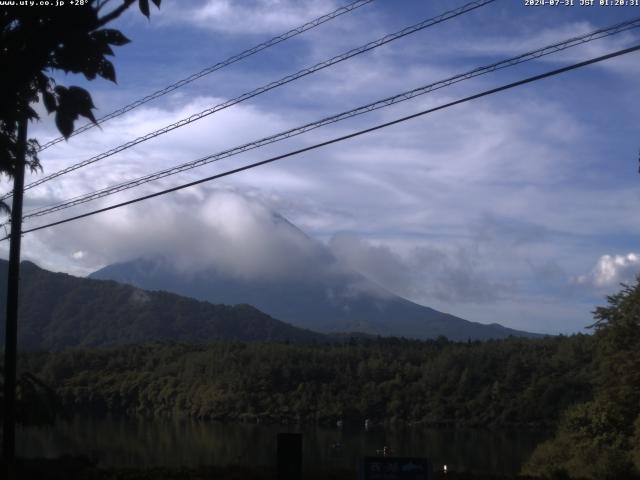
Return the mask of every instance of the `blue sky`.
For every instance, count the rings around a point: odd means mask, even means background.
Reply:
[[[44,267],[82,275],[108,264],[158,250],[184,249],[194,237],[205,238],[222,225],[239,233],[254,231],[242,214],[256,205],[278,211],[312,237],[327,244],[342,261],[392,291],[417,302],[472,320],[540,332],[575,333],[591,322],[591,311],[623,281],[632,281],[640,268],[638,149],[640,53],[633,54],[461,105],[359,138],[148,203],[25,236],[23,253]],[[560,6],[525,6],[522,1],[499,0],[477,10],[409,36],[255,98],[28,192],[27,209],[61,200],[274,133],[640,15],[640,7]],[[166,1],[149,21],[133,10],[115,24],[133,41],[115,52],[118,85],[58,75],[60,84],[81,84],[92,91],[99,116],[344,4],[328,0]],[[454,1],[376,0],[370,4],[239,63],[212,74],[88,133],[46,150],[40,155],[47,174],[308,66],[465,3]],[[633,30],[522,65],[479,77],[416,99],[201,168],[51,218],[47,221],[188,181],[406,115],[515,80],[640,43],[640,31]],[[57,136],[50,118],[31,126],[31,134],[43,142]],[[211,197],[228,203],[214,223],[197,220],[211,215]]]

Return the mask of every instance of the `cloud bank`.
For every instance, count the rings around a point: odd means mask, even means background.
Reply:
[[[193,272],[203,269],[213,268],[237,278],[258,279],[300,278],[317,269],[319,265],[326,265],[326,253],[322,246],[257,200],[246,197],[231,189],[201,190],[173,196],[162,203],[141,204],[125,211],[113,211],[90,220],[86,223],[76,222],[39,236],[25,239],[32,257],[38,250],[55,252],[57,258],[66,258],[66,269],[78,273],[88,273],[108,264],[140,257],[162,256],[169,259],[180,269]]]
[[[492,281],[482,270],[480,263],[470,250],[460,247],[448,248],[429,246],[414,247],[403,257],[386,245],[375,245],[352,234],[341,233],[334,236],[329,243],[332,252],[346,265],[372,279],[384,287],[406,298],[434,299],[450,303],[477,303],[494,302],[508,293],[508,287]]]

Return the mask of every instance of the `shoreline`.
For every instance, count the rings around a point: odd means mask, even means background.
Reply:
[[[17,478],[36,478],[40,480],[159,480],[175,480],[179,479],[202,480],[214,478],[221,480],[271,480],[276,478],[276,469],[272,466],[248,466],[239,464],[223,466],[129,468],[107,468],[99,467],[87,457],[60,457],[54,459],[18,458],[15,473]],[[357,469],[308,465],[303,467],[302,478],[306,480],[355,480],[357,476]],[[431,480],[533,480],[538,477],[515,475],[505,475],[459,471],[449,471],[445,473],[439,470],[432,471]]]

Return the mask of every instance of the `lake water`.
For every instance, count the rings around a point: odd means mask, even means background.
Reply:
[[[68,421],[60,421],[52,428],[19,428],[17,435],[17,454],[26,457],[55,457],[65,454],[86,455],[97,460],[104,466],[186,466],[234,464],[275,465],[276,434],[280,432],[303,432],[303,462],[310,464],[330,464],[354,468],[358,459],[365,455],[373,455],[385,445],[392,449],[394,455],[428,457],[436,469],[446,464],[449,469],[506,474],[517,473],[537,444],[546,438],[545,434],[522,431],[501,431],[410,428],[365,430],[312,427],[302,428],[283,426],[168,420],[151,420],[124,418],[95,418],[77,417]],[[342,447],[333,447],[338,442]]]

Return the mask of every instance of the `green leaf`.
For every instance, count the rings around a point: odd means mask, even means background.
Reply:
[[[139,7],[142,14],[149,18],[150,14],[149,5],[148,0],[139,0]]]
[[[58,68],[75,73],[83,73],[89,79],[95,78],[95,74],[92,67],[94,63],[94,57],[97,55],[95,51],[95,41],[90,37],[82,43],[71,43],[65,44],[63,48],[57,50],[51,65],[54,68]]]
[[[42,95],[43,95],[43,102],[48,113],[51,113],[57,109],[57,104],[55,98],[55,97],[52,93],[48,91],[44,91]]]
[[[75,86],[67,88],[62,86],[58,86],[53,90],[58,96],[58,104],[55,121],[59,130],[65,138],[69,137],[73,131],[74,122],[80,114],[95,123],[95,118],[91,110],[95,107],[90,95],[85,89]]]
[[[75,112],[76,113],[90,119],[94,124],[96,121],[91,110],[95,108],[91,97],[88,91],[79,87],[73,86],[68,88],[68,97]]]
[[[115,83],[116,83],[116,75],[114,67],[112,63],[106,59],[102,59],[99,66],[98,73],[100,76]]]
[[[41,72],[39,72],[36,77],[36,80],[38,88],[43,92],[50,88],[51,83],[52,84],[53,80],[48,77]]]
[[[75,118],[73,118],[65,112],[58,110],[55,120],[56,125],[61,134],[66,138],[67,140],[73,131],[73,125]]]
[[[94,33],[101,35],[109,44],[117,46],[121,46],[131,42],[130,40],[119,31],[114,29],[104,29]]]

